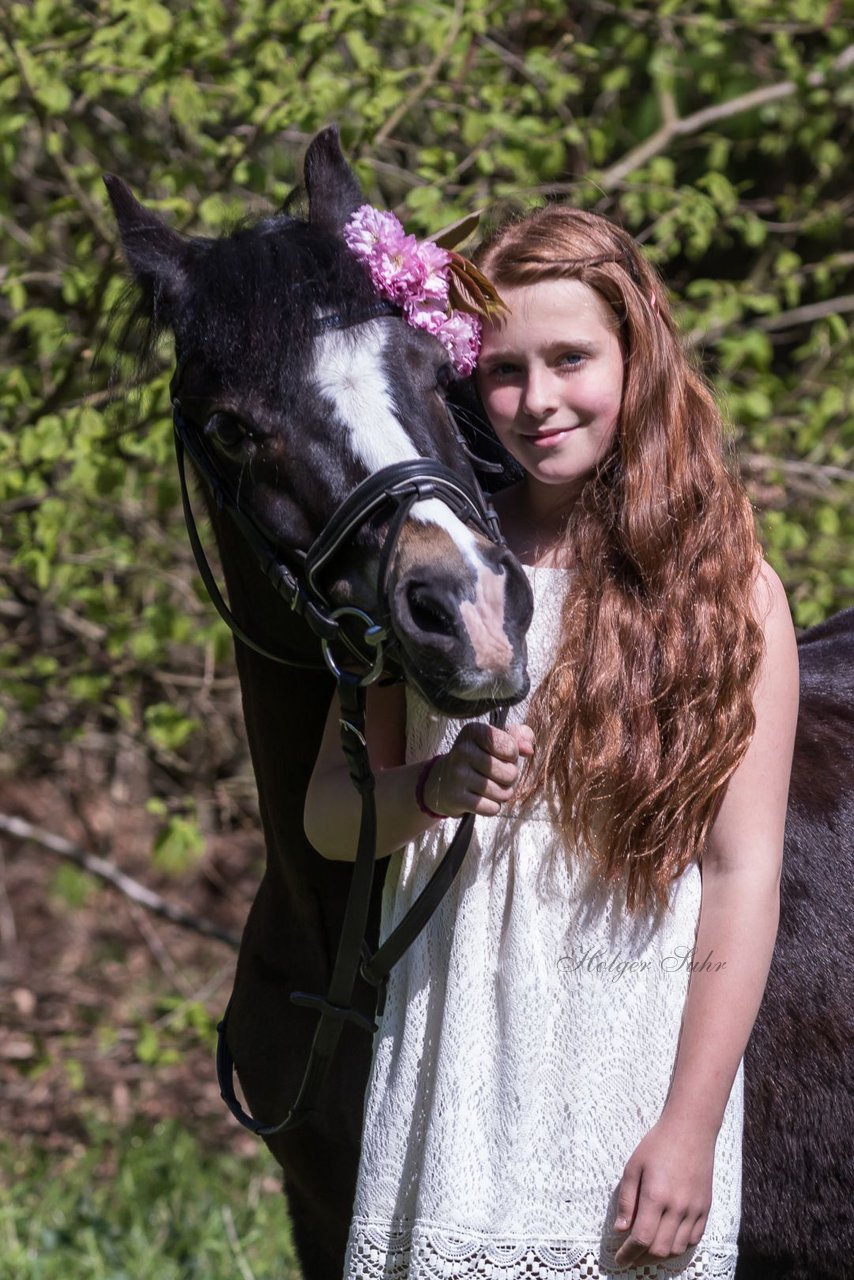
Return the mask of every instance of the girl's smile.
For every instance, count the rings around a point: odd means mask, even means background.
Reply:
[[[541,448],[553,446],[565,440],[571,431],[580,429],[577,427],[571,428],[551,429],[523,436],[523,438],[528,440],[534,445]]]
[[[507,319],[485,328],[476,378],[482,401],[499,439],[528,473],[528,484],[549,486],[551,500],[558,496],[552,487],[564,487],[567,501],[572,501],[610,445],[618,421],[623,385],[623,356],[613,315],[597,293],[577,279],[552,279],[525,286],[502,287],[502,295],[511,310]]]

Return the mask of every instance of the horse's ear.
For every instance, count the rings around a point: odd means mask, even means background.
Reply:
[[[190,241],[173,230],[154,212],[137,201],[130,188],[123,180],[112,174],[105,174],[104,181],[117,221],[124,254],[143,295],[155,319],[168,322],[170,311],[178,301],[187,285],[187,270]]]
[[[345,159],[341,150],[337,126],[331,126],[318,133],[310,144],[304,160],[304,178],[309,200],[309,220],[312,225],[332,233],[339,233],[353,212],[365,202],[361,186]]]

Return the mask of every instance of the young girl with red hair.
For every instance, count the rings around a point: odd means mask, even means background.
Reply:
[[[524,477],[494,499],[508,544],[528,571],[536,605],[528,642],[532,694],[510,712],[505,730],[446,720],[399,686],[369,691],[369,747],[377,778],[380,856],[390,855],[381,934],[392,929],[423,887],[453,831],[443,820],[472,810],[479,817],[463,869],[431,922],[392,972],[374,1053],[346,1274],[352,1280],[451,1278],[578,1280],[582,1277],[732,1277],[735,1271],[740,1204],[743,1053],[764,989],[777,929],[781,856],[798,695],[796,643],[783,587],[760,553],[748,499],[726,463],[721,419],[707,388],[680,348],[661,282],[626,233],[597,215],[553,205],[499,228],[476,259],[509,306],[509,315],[486,326],[475,378],[485,413]],[[339,753],[334,707],[305,807],[308,836],[327,856],[353,840],[359,808]]]

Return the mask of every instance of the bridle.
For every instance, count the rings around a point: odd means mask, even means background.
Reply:
[[[217,1071],[222,1098],[240,1124],[264,1138],[295,1127],[312,1115],[346,1021],[373,1034],[378,1025],[352,1005],[358,973],[377,989],[377,1014],[382,1014],[389,971],[429,921],[460,869],[471,838],[475,815],[466,813],[433,876],[389,937],[372,954],[365,939],[376,857],[375,781],[368,755],[365,733],[365,693],[397,655],[387,595],[388,574],[403,526],[415,502],[438,498],[458,517],[497,544],[505,545],[493,508],[474,479],[469,483],[440,462],[419,458],[391,464],[365,479],[339,504],[306,553],[297,553],[299,571],[288,566],[217,466],[197,425],[189,423],[177,392],[190,354],[179,360],[172,382],[174,439],[185,522],[198,570],[216,608],[239,641],[264,657],[287,666],[316,670],[329,669],[335,678],[341,709],[341,742],[351,779],[361,798],[361,818],[352,878],[329,988],[325,996],[296,991],[290,994],[291,1003],[316,1010],[320,1015],[298,1097],[283,1120],[271,1125],[250,1117],[234,1095],[234,1063],[225,1038],[230,1004],[218,1028]],[[240,626],[223,598],[206,557],[192,511],[186,476],[185,455],[189,456],[220,509],[225,509],[253,552],[264,574],[290,607],[320,640],[323,663],[311,663],[261,646]],[[369,521],[387,520],[388,527],[379,557],[376,601],[370,614],[353,606],[333,606],[323,587],[324,571]],[[380,301],[347,317],[328,315],[316,322],[316,331],[353,326],[387,314],[399,315],[399,309]],[[504,725],[506,706],[492,712],[492,724]],[[341,645],[349,651],[349,661],[340,656]]]

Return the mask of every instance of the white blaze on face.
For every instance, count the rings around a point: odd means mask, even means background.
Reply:
[[[393,463],[415,459],[421,456],[399,421],[388,386],[382,360],[385,338],[381,323],[374,320],[347,331],[332,331],[322,334],[317,344],[315,383],[320,393],[333,404],[337,417],[348,427],[351,449],[372,474]],[[437,498],[415,503],[411,512],[413,520],[435,524],[446,530],[467,563],[477,572],[483,566],[472,531]]]
[[[316,343],[314,381],[319,391],[334,407],[337,416],[348,428],[352,450],[372,474],[391,463],[417,458],[418,453],[398,420],[386,380],[382,359],[385,341],[382,324],[375,320],[344,331],[333,330],[322,333]]]
[[[475,602],[461,601],[460,613],[472,644],[477,665],[481,670],[498,673],[511,667],[513,663],[513,651],[503,627],[505,608],[505,576],[487,572],[478,576]]]
[[[315,347],[314,383],[322,396],[330,402],[338,419],[346,426],[352,451],[372,474],[391,464],[421,457],[398,419],[384,369],[383,355],[386,339],[384,322],[375,319],[348,330],[330,330],[320,334]],[[437,498],[415,503],[410,518],[420,523],[437,526],[449,536],[465,564],[475,577],[476,600],[461,605],[461,614],[473,647],[478,667],[491,671],[512,663],[512,650],[503,629],[505,577],[484,565],[474,533]]]

